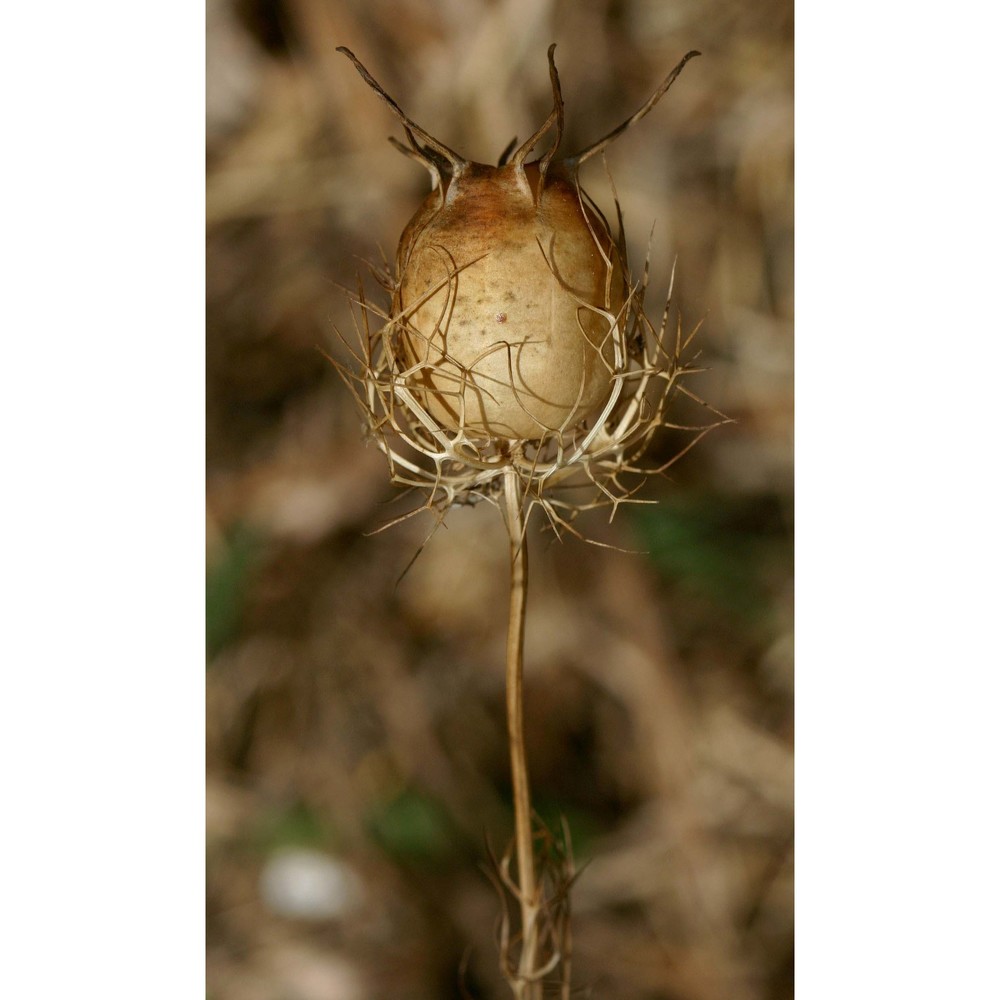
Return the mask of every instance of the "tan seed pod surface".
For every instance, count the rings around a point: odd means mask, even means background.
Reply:
[[[492,167],[471,163],[443,194],[432,191],[403,233],[396,262],[400,280],[393,313],[403,319],[402,347],[408,366],[424,365],[416,380],[427,388],[420,401],[441,424],[476,436],[533,439],[571,427],[600,409],[610,394],[616,363],[615,344],[625,292],[621,261],[604,221],[584,205],[581,192],[568,176],[549,173],[542,185],[538,165]]]

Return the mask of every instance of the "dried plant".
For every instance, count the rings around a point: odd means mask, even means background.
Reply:
[[[570,996],[569,888],[574,877],[567,830],[561,844],[533,820],[523,730],[523,644],[528,571],[526,524],[537,506],[554,532],[582,536],[573,523],[580,511],[609,506],[612,519],[620,504],[650,502],[636,496],[648,476],[661,474],[725,417],[691,392],[686,380],[699,369],[687,352],[698,327],[685,336],[678,319],[669,330],[673,282],[658,326],[644,312],[650,254],[637,280],[630,275],[621,209],[609,175],[617,219],[617,234],[579,183],[579,169],[652,109],[696,52],[688,53],[638,111],[603,138],[572,156],[558,156],[563,129],[563,104],[553,45],[548,53],[554,107],[545,122],[524,144],[511,141],[495,167],[467,161],[411,120],[349,50],[342,48],[364,79],[402,124],[408,144],[392,143],[429,170],[433,188],[402,235],[393,273],[387,264],[372,271],[391,298],[385,309],[369,299],[360,278],[354,298],[358,347],[348,345],[354,368],[333,361],[359,405],[370,435],[387,457],[392,482],[423,495],[423,502],[383,528],[428,509],[441,521],[450,507],[485,500],[500,509],[508,529],[511,585],[507,647],[507,719],[514,797],[516,880],[510,874],[511,852],[494,862],[494,880],[505,902],[500,933],[501,969],[517,999],[538,1000],[546,980]],[[663,427],[689,433],[685,445],[665,463],[644,462],[652,437]],[[706,423],[693,426],[669,422],[666,408],[677,393],[690,397],[710,414]],[[548,151],[531,163],[526,158],[550,131],[555,133]],[[516,900],[520,921],[515,931],[506,908],[507,895]]]

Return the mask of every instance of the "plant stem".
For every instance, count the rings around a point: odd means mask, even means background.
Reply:
[[[523,707],[523,648],[528,570],[527,549],[524,534],[524,510],[523,489],[514,468],[508,467],[504,479],[504,515],[509,535],[511,568],[509,621],[506,652],[506,702],[515,823],[515,837],[522,939],[517,980],[512,985],[518,998],[530,1000],[540,996],[540,983],[531,979],[537,964],[538,936],[537,918],[539,909],[534,865],[530,794],[524,738]]]

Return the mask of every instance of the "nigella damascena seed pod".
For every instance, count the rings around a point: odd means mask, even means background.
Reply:
[[[404,124],[409,146],[396,145],[430,170],[435,185],[404,231],[398,248],[390,335],[395,371],[403,375],[421,409],[441,426],[472,441],[504,439],[536,441],[575,432],[583,422],[600,414],[628,363],[626,320],[629,286],[620,251],[603,218],[579,186],[578,167],[647,113],[673,82],[692,52],[679,64],[648,102],[633,116],[601,140],[574,156],[557,158],[563,123],[563,104],[551,46],[548,58],[555,105],[547,120],[531,138],[495,167],[466,160],[411,121],[349,51],[344,49],[369,85]],[[540,159],[526,164],[527,155],[552,128],[555,142]]]
[[[509,164],[498,168],[472,164],[449,181],[443,199],[433,191],[403,233],[397,262],[399,284],[393,313],[405,317],[401,341],[408,365],[424,365],[417,376],[430,413],[448,427],[463,427],[468,434],[531,440],[572,427],[601,407],[610,395],[615,368],[615,345],[625,293],[619,254],[602,218],[586,207],[574,183],[558,166],[543,179],[538,164]]]

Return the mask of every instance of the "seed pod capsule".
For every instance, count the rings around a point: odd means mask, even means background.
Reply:
[[[582,422],[603,412],[616,380],[628,367],[626,320],[629,284],[622,256],[603,217],[592,206],[576,180],[580,164],[600,151],[654,106],[695,52],[688,53],[641,110],[601,140],[576,155],[556,160],[563,127],[563,105],[552,45],[548,53],[553,96],[553,111],[535,134],[497,167],[468,161],[412,122],[348,49],[341,48],[371,87],[402,122],[410,145],[395,145],[429,169],[435,186],[402,233],[397,255],[390,338],[394,366],[427,414],[442,427],[474,441],[499,439],[539,441],[577,431]],[[555,142],[540,159],[526,164],[527,155],[552,128]]]
[[[476,164],[451,181],[443,200],[432,192],[402,235],[397,261],[399,280],[393,314],[405,317],[400,340],[407,366],[422,366],[417,377],[427,409],[443,425],[477,435],[533,440],[572,426],[601,406],[610,394],[615,362],[616,319],[624,301],[624,281],[618,253],[601,218],[581,206],[579,194],[568,178],[549,175],[543,188],[537,164],[496,168]]]

